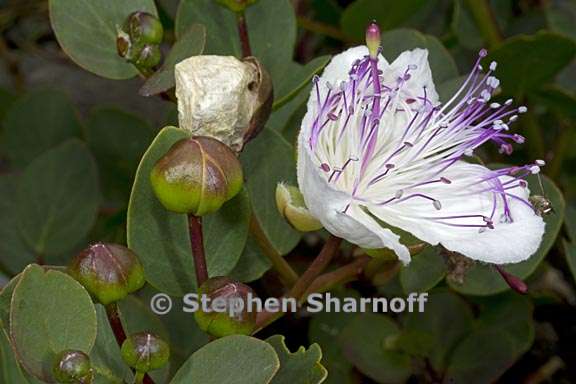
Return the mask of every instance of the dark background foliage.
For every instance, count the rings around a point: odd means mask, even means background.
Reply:
[[[300,271],[318,251],[323,234],[301,235],[290,228],[275,211],[274,192],[277,181],[295,182],[293,147],[312,75],[323,68],[330,56],[361,42],[367,21],[377,19],[383,31],[383,53],[390,60],[407,48],[429,48],[434,80],[444,100],[468,72],[481,47],[489,49],[489,59],[497,60],[503,99],[511,96],[530,107],[513,129],[528,139],[507,159],[489,147],[480,154],[487,163],[524,163],[540,157],[547,161],[543,191],[534,178],[530,189],[551,199],[556,212],[547,217],[547,232],[543,246],[530,260],[508,270],[527,281],[531,291],[524,297],[511,291],[491,267],[476,264],[463,279],[439,251],[430,250],[415,259],[409,268],[374,269],[356,281],[334,288],[333,295],[392,296],[414,291],[432,291],[425,315],[330,314],[286,316],[259,336],[286,335],[286,344],[293,349],[316,342],[321,346],[329,383],[447,382],[464,383],[576,383],[576,210],[576,0],[262,0],[246,14],[253,50],[273,75],[276,108],[263,133],[246,148],[241,157],[247,175],[246,190],[219,213],[208,218],[205,231],[211,275],[229,275],[251,284],[263,297],[281,294],[279,280],[249,229],[250,208],[276,253],[282,254]],[[156,208],[145,199],[135,202],[128,213],[130,194],[141,158],[162,127],[178,124],[175,105],[161,98],[138,95],[144,81],[120,62],[99,63],[95,47],[87,40],[85,60],[60,47],[50,21],[48,0],[0,0],[0,286],[32,262],[64,266],[79,249],[96,240],[127,244],[139,251],[151,286],[121,302],[123,317],[131,332],[151,328],[169,340],[174,351],[170,367],[155,375],[157,382],[165,382],[191,353],[207,342],[206,336],[195,327],[191,318],[176,313],[158,319],[147,308],[147,299],[158,289],[176,296],[195,288],[191,270],[174,271],[174,264],[157,265],[157,260],[187,258],[176,250],[180,238],[174,238],[174,249],[161,245],[161,228],[178,231],[187,224],[177,220],[159,223],[142,216]],[[197,23],[206,26],[206,53],[240,55],[233,16],[210,0],[156,0],[156,7],[167,34],[162,48],[166,54],[176,41],[199,48]],[[0,383],[16,376],[14,357],[2,333],[0,343]],[[336,262],[344,266],[356,250],[348,246]],[[75,25],[53,21],[62,28],[62,36],[75,32]],[[163,138],[163,146],[179,134],[170,131]],[[123,370],[117,366],[111,370],[121,378]],[[140,227],[153,228],[141,236]],[[155,233],[152,223],[161,225]]]

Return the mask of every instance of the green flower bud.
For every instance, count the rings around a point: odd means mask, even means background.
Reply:
[[[132,45],[129,35],[123,31],[119,31],[117,37],[116,44],[117,42],[117,49],[118,55],[129,60],[130,58],[131,49]]]
[[[141,332],[129,336],[123,343],[121,347],[121,354],[125,363],[137,371],[143,373],[163,367],[169,359],[170,355],[169,345],[158,336],[154,334],[146,332]]]
[[[278,183],[276,191],[276,201],[279,212],[296,230],[304,232],[315,231],[321,229],[323,226],[309,211],[306,206],[302,195],[297,187],[288,185],[284,183]]]
[[[112,244],[97,243],[80,252],[72,261],[68,269],[70,275],[80,282],[98,301],[105,305],[122,299],[130,293],[139,289],[145,284],[144,269],[134,253],[129,249],[120,245]]]
[[[207,297],[209,301],[207,306],[210,311],[205,311],[206,308],[201,307],[198,311],[194,312],[195,319],[201,329],[216,337],[221,337],[238,334],[247,335],[251,334],[256,328],[256,310],[248,311],[248,299],[257,297],[254,291],[247,285],[227,277],[215,277],[207,280],[199,289],[199,295]]]
[[[225,145],[217,140],[207,137],[195,137],[188,139],[183,139],[174,144],[166,154],[157,162],[152,170],[150,177],[152,187],[156,195],[165,208],[174,212],[192,214],[196,216],[201,216],[216,211],[226,202],[241,191],[243,183],[243,174],[241,165],[235,154]]]
[[[238,13],[242,12],[249,6],[254,4],[259,0],[216,0],[216,2],[234,12]]]
[[[151,68],[159,64],[161,60],[161,53],[160,49],[158,45],[145,45],[140,52],[134,63],[137,66],[143,68]]]
[[[133,12],[128,18],[126,23],[125,30],[129,35],[133,42],[138,45],[142,44],[158,45],[162,42],[164,33],[162,24],[156,16],[145,12]]]
[[[250,57],[240,60],[231,56],[198,55],[189,58],[175,65],[176,95],[178,100],[179,120],[180,128],[190,131],[194,135],[213,137],[232,148],[235,152],[240,152],[246,142],[253,138],[261,131],[271,112],[273,96],[272,82],[268,73],[256,58]]]
[[[81,351],[67,350],[58,354],[55,361],[52,372],[55,380],[59,383],[68,384],[91,384],[94,376],[89,356]]]

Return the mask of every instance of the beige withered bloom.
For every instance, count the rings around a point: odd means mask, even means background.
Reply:
[[[194,135],[214,137],[239,152],[245,143],[259,132],[270,114],[272,99],[272,87],[270,77],[255,58],[250,57],[240,60],[231,56],[202,55],[189,58],[176,65],[175,72],[180,128],[191,131]]]

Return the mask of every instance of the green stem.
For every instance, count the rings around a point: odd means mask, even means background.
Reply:
[[[298,17],[297,21],[299,27],[312,32],[316,34],[324,35],[331,38],[345,42],[350,43],[355,42],[349,38],[341,31],[337,28],[327,24],[313,20],[303,17]]]
[[[342,239],[331,235],[324,245],[321,251],[302,276],[298,280],[285,297],[288,298],[294,298],[299,301],[300,301],[305,293],[313,283],[316,278],[320,275],[329,264],[337,253],[337,252],[342,241]],[[284,315],[284,312],[269,312],[265,311],[258,314],[257,323],[257,331],[267,326]]]
[[[502,36],[498,26],[491,8],[487,1],[488,0],[465,0],[467,6],[483,38],[491,49],[492,49],[500,44],[502,40]]]
[[[134,384],[142,384],[144,380],[145,373],[143,372],[138,371],[135,373]]]
[[[252,216],[250,223],[250,232],[263,252],[265,256],[269,259],[272,264],[274,269],[280,274],[282,280],[287,286],[292,287],[298,280],[298,275],[289,264],[276,250],[267,237],[254,214]]]
[[[328,291],[334,287],[357,279],[359,275],[363,273],[365,266],[373,259],[369,256],[364,255],[359,257],[352,262],[333,271],[321,275],[317,277],[306,291],[303,297],[307,297],[310,293],[322,293]]]

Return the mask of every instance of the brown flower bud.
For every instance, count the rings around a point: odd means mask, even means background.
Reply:
[[[68,269],[69,274],[82,284],[86,289],[104,305],[123,299],[130,293],[138,290],[145,284],[144,269],[140,262],[131,250],[121,245],[113,244],[97,243],[87,248],[74,257]]]
[[[249,335],[253,332],[256,326],[256,311],[252,310],[248,311],[248,297],[256,298],[256,293],[247,285],[227,277],[215,277],[207,280],[199,289],[198,293],[208,298],[209,300],[210,311],[205,311],[202,307],[194,313],[195,318],[198,324],[201,329],[216,337],[222,337],[230,335],[239,334]]]
[[[196,216],[201,216],[216,211],[226,202],[240,192],[243,184],[243,174],[241,165],[235,154],[228,147],[217,140],[209,137],[194,137],[189,139],[183,139],[174,144],[166,154],[155,165],[150,176],[151,184],[156,195],[165,208],[174,212],[192,214]]]

